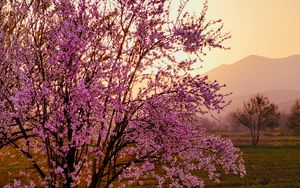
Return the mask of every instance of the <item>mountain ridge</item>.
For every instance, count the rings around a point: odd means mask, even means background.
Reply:
[[[235,96],[246,95],[251,94],[255,92],[260,92],[272,90],[280,90],[284,89],[291,90],[300,90],[300,75],[299,77],[300,69],[300,55],[295,55],[284,58],[273,59],[260,56],[251,55],[234,63],[225,66],[221,66],[210,71],[203,75],[208,75],[208,78],[212,80],[216,80],[222,84],[226,84],[226,92],[233,92]]]
[[[263,94],[270,98],[271,101],[278,105],[280,110],[287,112],[295,100],[300,98],[300,54],[297,54],[282,58],[271,58],[255,55],[251,55],[239,60],[232,64],[225,64],[209,71],[206,74],[210,80],[217,80],[220,84],[224,84],[227,86],[220,92],[227,93],[234,93],[227,98],[233,102],[228,107],[224,109],[225,112],[229,112],[241,107],[242,103],[248,100],[249,98],[257,93]]]

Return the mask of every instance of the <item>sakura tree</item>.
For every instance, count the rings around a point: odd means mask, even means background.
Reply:
[[[179,1],[179,5],[170,0],[21,0],[7,1],[3,0],[0,6],[0,134],[0,152],[7,148],[13,148],[29,162],[34,170],[23,171],[28,177],[15,180],[14,184],[5,187],[33,186],[58,187],[73,187],[78,185],[90,187],[124,187],[131,184],[143,185],[145,179],[154,178],[159,188],[164,184],[173,187],[204,187],[204,180],[218,181],[222,168],[225,173],[231,173],[244,176],[245,170],[239,149],[234,147],[230,140],[207,134],[194,122],[203,114],[222,110],[227,104],[224,99],[226,95],[219,93],[223,85],[209,81],[207,77],[192,76],[191,72],[201,61],[201,57],[212,48],[226,49],[222,43],[231,36],[222,32],[222,20],[206,21],[207,3],[204,3],[203,10],[199,16],[185,12],[186,0]],[[172,13],[174,6],[177,11]]]

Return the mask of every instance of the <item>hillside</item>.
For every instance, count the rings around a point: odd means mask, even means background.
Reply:
[[[233,92],[233,96],[240,96],[247,95],[258,92],[270,91],[277,90],[300,90],[300,55],[290,56],[285,58],[275,59],[268,58],[259,56],[251,55],[241,60],[229,65],[222,65],[206,73],[211,80],[216,80],[222,83],[227,85],[226,90],[227,91]]]
[[[244,101],[248,101],[249,97],[257,93],[262,93],[269,97],[271,101],[278,105],[280,110],[287,112],[296,99],[300,97],[300,55],[291,56],[284,58],[274,59],[253,55],[251,55],[241,60],[229,65],[222,65],[206,73],[209,77],[210,80],[216,80],[223,84],[226,84],[226,88],[224,88],[223,92],[233,92],[233,94],[229,97],[232,101],[231,105],[224,111],[227,112],[234,110],[242,105]]]

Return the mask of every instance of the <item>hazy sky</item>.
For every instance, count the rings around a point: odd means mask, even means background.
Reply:
[[[221,64],[229,64],[234,62],[249,55],[259,55],[274,58],[284,57],[296,54],[300,54],[300,0],[209,0],[208,3],[209,7],[208,12],[208,18],[223,19],[225,31],[229,31],[233,34],[231,39],[225,43],[232,48],[228,51],[220,50],[213,50],[208,56],[204,58],[205,62],[201,71],[202,72],[206,71]],[[186,8],[190,11],[200,12],[202,6],[203,0],[191,0],[190,5]]]

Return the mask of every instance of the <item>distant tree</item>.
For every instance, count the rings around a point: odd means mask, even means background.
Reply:
[[[246,127],[251,131],[252,140],[252,144],[256,147],[259,142],[260,136],[260,132],[262,129],[269,128],[273,128],[279,125],[280,114],[278,111],[278,107],[274,104],[270,102],[268,98],[260,94],[258,94],[252,97],[251,97],[249,101],[244,103],[243,108],[238,110],[232,114],[233,118],[233,120],[237,122],[237,123]]]
[[[298,99],[292,107],[291,110],[289,117],[288,116],[287,126],[291,129],[298,131],[300,131],[300,99]]]

